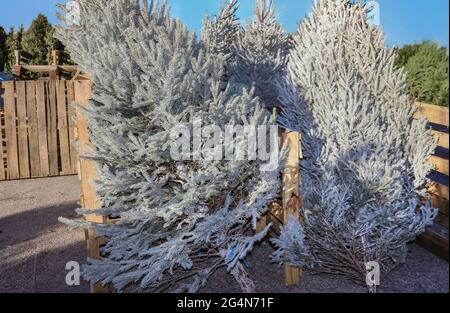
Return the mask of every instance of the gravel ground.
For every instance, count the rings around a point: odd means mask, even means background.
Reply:
[[[75,217],[74,210],[77,206],[80,192],[78,178],[74,176],[5,182],[0,182],[0,292],[89,292],[88,284],[82,281],[80,286],[70,287],[65,284],[66,268],[66,262],[75,261],[81,263],[85,262],[85,245],[83,231],[71,230],[57,221],[58,216]],[[264,241],[249,257],[249,272],[256,285],[256,291],[264,293],[331,293],[335,292],[352,293],[365,293],[366,289],[342,278],[328,275],[314,275],[308,271],[304,273],[298,286],[288,288],[284,284],[283,269],[270,263],[268,257],[272,251],[271,245]],[[378,291],[387,293],[410,292],[449,292],[449,268],[448,263],[418,246],[411,245],[407,263],[401,266],[385,279],[381,278],[382,286]],[[216,273],[202,292],[240,292],[239,287],[230,275],[222,270]]]
[[[80,286],[72,287],[67,286],[65,282],[66,271],[65,267],[67,262],[72,261],[83,263],[85,259],[85,244],[83,231],[73,231],[57,221],[58,217],[75,217],[74,211],[78,206],[80,191],[78,177],[77,176],[63,177],[5,182],[0,182],[0,292],[89,292],[89,285],[83,281]]]

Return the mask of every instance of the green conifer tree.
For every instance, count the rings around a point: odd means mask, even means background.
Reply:
[[[8,60],[8,56],[7,39],[8,37],[3,27],[1,25],[0,28],[0,72],[5,70],[5,66]]]

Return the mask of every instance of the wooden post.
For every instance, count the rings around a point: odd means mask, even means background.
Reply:
[[[14,51],[15,59],[15,66],[20,66],[21,64],[21,50],[16,50]]]
[[[52,50],[51,54],[52,56],[52,65],[60,65],[61,53],[61,51],[57,50]]]
[[[59,71],[57,65],[59,65],[60,53],[60,51],[54,50],[53,49],[51,53],[52,59],[52,68],[49,72],[49,76],[50,80],[57,80],[58,78],[58,73]]]
[[[261,216],[257,223],[256,229],[256,233],[260,233],[266,228],[267,224],[267,217],[268,216],[265,215]]]
[[[77,115],[77,131],[79,143],[79,150],[80,156],[78,168],[81,179],[81,191],[82,189],[81,201],[83,208],[90,210],[95,210],[101,206],[101,199],[97,196],[95,188],[91,182],[97,178],[95,161],[83,159],[82,156],[90,153],[92,146],[89,139],[87,120],[79,109]],[[105,237],[97,236],[94,230],[90,229],[85,231],[87,246],[87,258],[101,260],[100,250],[100,246],[105,243]],[[92,83],[89,81],[74,81],[74,88],[75,102],[82,107],[87,107],[92,91]],[[105,287],[98,283],[91,285],[91,293],[107,293],[112,291],[110,286]],[[85,217],[87,221],[95,223],[106,223],[106,219],[102,216],[98,215],[93,214]]]
[[[284,166],[282,182],[282,206],[284,211],[283,218],[284,225],[285,223],[286,225],[290,217],[293,217],[299,219],[299,211],[301,204],[301,200],[299,188],[300,177],[299,162],[301,154],[300,143],[300,133],[286,130],[282,135],[283,146],[286,150],[287,154]],[[287,286],[298,285],[301,273],[301,269],[289,265],[285,262],[284,266],[285,278],[285,282]]]
[[[15,59],[15,64],[12,69],[13,74],[18,77],[20,77],[22,73],[21,58],[21,50],[16,50],[14,51]]]

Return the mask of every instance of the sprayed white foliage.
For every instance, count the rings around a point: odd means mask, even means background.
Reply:
[[[93,96],[84,114],[88,120],[90,136],[95,148],[87,157],[96,161],[98,178],[94,183],[102,203],[95,214],[121,218],[116,225],[100,225],[62,220],[72,226],[91,227],[108,237],[102,260],[91,262],[83,268],[84,277],[92,282],[111,283],[120,291],[197,291],[218,268],[226,266],[246,289],[250,285],[239,263],[265,233],[251,236],[253,222],[266,211],[268,205],[277,195],[279,184],[278,174],[260,171],[260,161],[214,161],[208,160],[174,161],[170,154],[170,131],[181,123],[191,125],[194,120],[200,118],[205,125],[231,126],[247,124],[253,126],[273,123],[274,119],[260,106],[258,98],[240,84],[222,81],[226,56],[206,47],[206,43],[198,42],[182,23],[170,17],[165,6],[152,2],[133,0],[79,0],[81,15],[80,25],[76,27],[59,27],[57,34],[81,69],[89,73],[94,85]],[[87,210],[79,209],[80,214],[89,214]]]
[[[286,59],[290,46],[289,36],[284,31],[281,25],[276,21],[274,1],[260,0],[255,0],[255,19],[244,26],[240,26],[237,16],[239,0],[229,0],[228,4],[223,6],[218,15],[213,19],[206,18],[203,27],[202,38],[205,45],[211,51],[226,56],[225,70],[225,81],[233,80],[249,89],[255,88],[255,95],[259,97],[263,106],[268,109],[279,107],[277,83],[286,76]]]
[[[243,27],[239,33],[239,37],[235,44],[235,57],[231,66],[231,76],[238,81],[250,87],[254,86],[256,90],[256,95],[260,98],[263,105],[267,108],[279,107],[278,96],[277,82],[283,78],[286,74],[286,57],[289,50],[289,39],[282,27],[276,20],[275,15],[275,7],[273,1],[261,0],[255,0],[255,15],[256,19]]]
[[[282,106],[282,113],[279,119],[281,125],[301,132],[305,159],[301,163],[301,192],[303,200],[302,210],[306,218],[305,224],[301,229],[295,223],[285,228],[280,240],[276,242],[280,249],[275,255],[279,259],[288,254],[288,261],[293,264],[303,264],[310,260],[323,272],[340,274],[364,282],[366,273],[364,263],[371,261],[379,262],[385,272],[403,260],[408,243],[424,231],[426,226],[431,224],[436,215],[436,210],[432,209],[425,188],[426,176],[430,169],[427,159],[435,148],[435,143],[424,121],[412,121],[413,107],[405,93],[405,74],[394,67],[395,53],[384,45],[384,34],[380,28],[370,26],[366,21],[366,10],[362,4],[352,4],[347,0],[323,0],[315,2],[312,14],[305,19],[294,36],[294,43],[289,58],[288,66],[289,76],[278,84]],[[298,245],[292,243],[298,237]],[[304,251],[309,251],[310,255],[306,257]]]
[[[304,267],[309,265],[309,253],[305,239],[305,235],[304,230],[298,219],[290,217],[288,223],[282,227],[280,238],[272,238],[271,240],[277,250],[273,253],[272,259],[274,262],[281,263],[286,261],[291,265],[297,267]]]
[[[240,24],[236,14],[239,8],[239,0],[228,0],[228,2],[224,2],[224,4],[217,15],[213,18],[205,17],[202,30],[202,42],[211,52],[226,55],[231,58],[234,53],[234,46],[239,34],[240,28]]]

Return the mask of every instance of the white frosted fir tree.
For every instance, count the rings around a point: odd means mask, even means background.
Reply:
[[[289,51],[289,38],[275,18],[275,8],[273,0],[255,0],[255,15],[256,19],[248,24],[241,30],[235,47],[236,51],[236,56],[232,65],[231,76],[238,81],[246,85],[255,87],[256,93],[265,107],[269,109],[279,106],[278,98],[277,81],[281,80],[286,74],[286,57]]]
[[[355,280],[364,282],[366,278],[366,263],[378,261],[384,274],[404,260],[407,250],[407,244],[416,238],[435,218],[436,210],[432,209],[426,191],[426,176],[430,169],[427,159],[436,146],[424,120],[412,120],[414,109],[405,93],[405,74],[394,66],[395,52],[384,45],[384,34],[380,28],[370,26],[366,20],[366,7],[361,2],[354,4],[347,0],[323,0],[315,2],[312,14],[305,19],[294,36],[294,43],[289,58],[289,78],[279,84],[281,101],[283,105],[279,123],[289,128],[301,131],[305,158],[301,163],[301,192],[303,200],[302,211],[305,217],[304,225],[293,219],[285,229],[281,237],[273,242],[280,248],[275,254],[275,260],[287,259],[292,265],[311,266],[318,271],[343,275]]]
[[[261,172],[260,161],[222,160],[208,160],[209,152],[199,158],[199,151],[208,152],[209,140],[202,136],[199,145],[189,147],[197,153],[187,161],[175,160],[170,153],[171,131],[181,124],[192,125],[196,119],[202,119],[202,125],[216,125],[220,127],[243,125],[255,126],[269,124],[274,119],[260,106],[257,98],[237,84],[222,82],[225,57],[208,51],[182,23],[170,17],[165,5],[139,0],[78,0],[81,16],[79,25],[60,27],[56,33],[80,68],[90,74],[94,86],[92,99],[84,113],[88,120],[90,136],[95,148],[87,157],[96,160],[98,176],[95,185],[102,204],[95,214],[121,218],[116,225],[99,225],[78,221],[61,220],[75,227],[91,227],[108,238],[106,246],[102,249],[103,259],[91,262],[82,268],[84,276],[88,281],[114,285],[119,291],[198,291],[218,268],[226,267],[246,292],[254,288],[241,262],[256,242],[263,238],[267,230],[255,236],[252,229],[269,204],[277,195],[279,188],[278,172]],[[235,146],[244,139],[236,135],[231,141]],[[79,209],[81,215],[93,212]]]
[[[202,41],[206,48],[213,53],[217,53],[225,55],[229,58],[234,57],[234,47],[239,35],[240,27],[239,19],[237,17],[237,12],[239,8],[239,0],[229,0],[224,2],[218,14],[212,19],[207,16],[203,22],[202,33]]]

